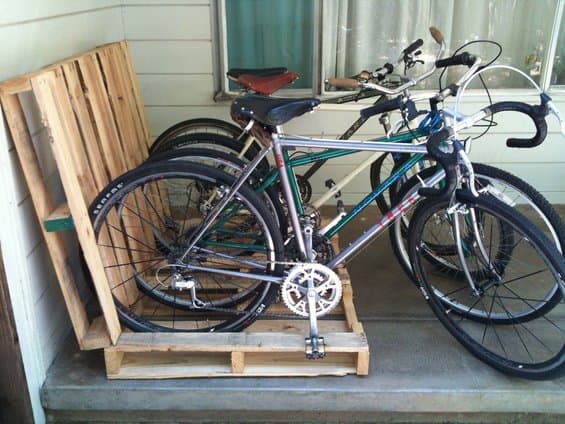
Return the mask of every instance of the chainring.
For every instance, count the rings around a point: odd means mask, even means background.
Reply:
[[[332,310],[339,304],[342,294],[342,284],[340,279],[336,273],[325,265],[317,263],[300,263],[291,268],[287,276],[281,286],[281,298],[288,309],[299,316],[308,317],[310,313],[308,302],[308,290],[309,280],[312,280],[315,292],[315,297],[316,309],[315,313],[316,317],[323,316]]]

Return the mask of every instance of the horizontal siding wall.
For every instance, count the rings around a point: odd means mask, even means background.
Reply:
[[[151,130],[154,137],[170,126],[182,120],[197,117],[215,117],[229,120],[228,110],[225,104],[214,104],[214,82],[211,5],[209,1],[199,0],[151,1],[123,0],[123,13],[125,34],[128,41],[146,109]]]
[[[0,152],[1,176],[0,195],[4,201],[0,214],[2,224],[0,234],[6,270],[22,351],[36,422],[42,422],[44,418],[39,398],[39,390],[44,380],[46,372],[70,330],[70,322],[41,232],[28,189],[24,179],[13,144],[4,131],[0,131]],[[23,0],[18,2],[0,2],[0,57],[0,80],[5,80],[37,69],[56,61],[105,43],[124,39],[121,4],[119,0]],[[30,95],[22,95],[27,120],[31,125],[32,137],[49,190],[56,201],[63,201],[64,197],[46,131],[42,126],[38,111]],[[67,259],[78,273],[78,245],[72,232],[64,237],[69,249],[75,256]]]

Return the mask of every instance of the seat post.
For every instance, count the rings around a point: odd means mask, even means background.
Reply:
[[[276,128],[276,132],[272,133],[272,142],[276,166],[279,172],[279,176],[283,194],[287,203],[288,209],[288,213],[290,218],[298,248],[303,260],[307,260],[306,249],[296,205],[290,183],[282,150],[282,147],[279,140],[279,136],[282,132],[282,127],[278,126]]]

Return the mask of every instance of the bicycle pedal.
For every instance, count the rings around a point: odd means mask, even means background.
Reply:
[[[305,338],[305,352],[306,358],[311,360],[322,359],[325,357],[325,345],[323,337],[317,337],[317,341],[313,342],[312,338]]]

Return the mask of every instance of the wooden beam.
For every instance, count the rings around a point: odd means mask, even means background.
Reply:
[[[33,90],[38,102],[42,115],[49,124],[49,129],[52,140],[52,147],[69,205],[75,224],[78,237],[93,278],[100,303],[104,315],[111,340],[114,344],[121,333],[121,329],[110,290],[97,246],[82,190],[85,181],[79,180],[79,173],[73,160],[68,160],[74,156],[68,145],[81,137],[75,122],[71,104],[66,93],[66,89],[62,75],[55,72],[47,72],[32,79]],[[86,334],[87,327],[82,336]]]

